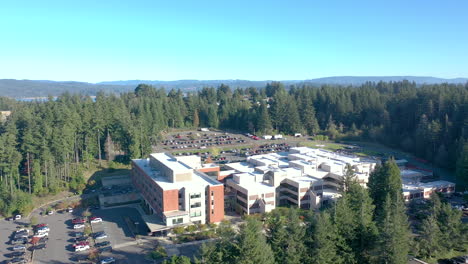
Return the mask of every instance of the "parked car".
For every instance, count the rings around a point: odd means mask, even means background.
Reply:
[[[75,232],[74,234],[74,238],[75,236],[76,238],[85,236],[84,232]]]
[[[12,258],[17,257],[23,256],[25,253],[24,251],[16,251],[18,252],[13,252],[8,254],[8,257]]]
[[[52,215],[55,213],[53,212],[55,211],[51,210],[47,212],[48,215]]]
[[[15,239],[10,242],[15,245],[18,244],[25,244],[27,243],[27,239],[23,238],[19,238],[21,239]]]
[[[34,250],[39,250],[43,249],[47,247],[47,244],[43,243],[45,244],[39,244],[35,246],[34,245]]]
[[[102,218],[96,217],[91,217],[90,219],[90,223],[97,223],[102,222]]]
[[[107,234],[103,233],[100,233],[96,235],[95,238],[97,240],[99,240],[104,239],[108,237]]]
[[[89,242],[87,241],[83,241],[78,243],[77,243],[72,246],[75,247],[84,246],[88,245],[89,247]]]
[[[23,258],[14,258],[12,259],[6,263],[10,264],[16,264],[23,263],[27,263],[27,261]]]
[[[76,224],[72,227],[75,229],[80,229],[85,227],[85,225],[83,224]]]
[[[46,226],[42,227],[41,227],[36,230],[36,232],[49,232],[50,230],[50,228]]]
[[[73,208],[69,207],[68,209],[67,207],[67,212],[70,213],[71,213],[73,212]]]
[[[14,239],[19,239],[26,238],[26,240],[29,236],[27,233],[19,233],[14,235]]]
[[[48,241],[48,237],[47,236],[45,237],[40,238],[38,242],[43,243],[43,242],[47,242]]]
[[[37,229],[44,227],[47,227],[48,225],[44,223],[40,224],[39,224],[34,227]]]
[[[75,252],[83,251],[91,249],[90,248],[90,247],[89,245],[85,245],[83,246],[79,246],[75,247]]]
[[[96,243],[95,245],[96,247],[100,247],[109,246],[110,244],[110,242],[108,241],[103,241],[105,242]]]
[[[85,219],[81,218],[74,218],[76,219],[72,219],[72,224],[83,224],[87,221]]]
[[[26,247],[23,245],[15,245],[12,249],[15,251],[22,251],[26,250]]]
[[[48,236],[48,233],[46,232],[40,232],[42,233],[38,233],[33,236],[34,237],[40,238]]]
[[[15,233],[29,233],[29,230],[24,228],[23,228],[16,230]]]
[[[99,248],[99,252],[102,253],[103,252],[107,252],[112,251],[112,247],[110,246],[105,247]]]
[[[76,238],[75,239],[76,242],[87,241],[89,237],[83,236]]]
[[[103,264],[106,264],[115,263],[115,259],[113,257],[110,257],[106,258],[100,261],[102,262],[99,263]]]

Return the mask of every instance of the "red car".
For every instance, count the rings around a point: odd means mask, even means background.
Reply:
[[[81,246],[85,246],[90,244],[89,243],[88,241],[84,241],[82,242],[78,242],[80,243],[73,244],[73,247]]]
[[[86,222],[85,219],[77,218],[75,219],[73,219],[72,222],[74,224],[84,224]]]
[[[37,229],[43,227],[49,226],[47,224],[43,223],[41,224],[39,224],[34,227]]]

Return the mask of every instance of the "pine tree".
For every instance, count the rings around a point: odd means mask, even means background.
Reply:
[[[462,142],[462,147],[458,156],[458,158],[456,164],[456,170],[457,184],[461,190],[468,190],[468,142]]]
[[[270,117],[268,111],[267,105],[264,103],[262,103],[259,108],[257,112],[257,121],[256,119],[257,129],[258,131],[264,133],[268,133],[271,131],[272,127]]]
[[[248,218],[245,224],[240,227],[239,240],[239,244],[238,245],[240,253],[237,257],[236,262],[240,264],[256,264],[260,263],[265,264],[271,264],[275,263],[274,256],[270,246],[267,244],[266,239],[262,232],[262,227],[260,222],[252,218]]]
[[[398,264],[402,264],[407,263],[408,253],[410,243],[409,236],[409,226],[405,210],[404,204],[401,198],[397,196],[396,200],[392,200],[391,195],[387,194],[382,208],[381,219],[379,226],[380,232],[377,245],[377,263]]]
[[[306,262],[306,249],[304,243],[305,232],[305,228],[297,213],[297,209],[292,208],[288,210],[286,232],[288,233],[286,247],[285,262],[283,263],[290,264],[300,264]]]
[[[402,201],[402,184],[401,180],[400,171],[394,160],[390,159],[381,166],[377,166],[374,170],[370,175],[368,184],[370,195],[373,200],[376,207],[375,212],[378,218],[383,215],[383,209],[386,197],[389,196],[392,202],[394,202],[398,200]]]
[[[344,263],[342,258],[338,253],[337,243],[338,239],[338,235],[335,227],[328,212],[322,212],[316,216],[314,223],[314,229],[312,235],[312,242],[310,250],[308,263],[317,264],[339,264]]]
[[[199,118],[198,109],[194,109],[196,110],[193,113],[193,127],[198,128],[200,123]]]
[[[417,239],[419,246],[419,254],[421,257],[428,258],[435,257],[441,250],[441,240],[442,236],[441,232],[437,223],[436,217],[434,215],[430,215],[428,218],[423,220],[419,237]]]

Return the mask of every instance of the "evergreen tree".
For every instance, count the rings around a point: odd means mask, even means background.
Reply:
[[[257,121],[256,119],[257,129],[258,131],[264,133],[268,133],[270,132],[272,128],[271,121],[269,115],[267,106],[265,103],[261,103],[261,104],[257,112]]]
[[[393,201],[389,192],[386,196],[382,209],[381,221],[379,226],[380,230],[377,247],[377,263],[400,264],[408,263],[408,254],[410,242],[409,237],[409,227],[404,205],[403,201],[399,196]]]
[[[267,264],[271,264],[275,263],[274,256],[270,246],[267,244],[266,239],[262,232],[262,227],[260,222],[252,218],[248,218],[245,224],[240,227],[238,245],[240,253],[236,259],[236,263],[243,264],[256,264],[260,263]]]
[[[402,199],[402,184],[401,180],[400,171],[394,160],[390,159],[381,166],[377,166],[374,170],[370,175],[368,184],[370,195],[373,200],[376,207],[375,211],[378,218],[383,215],[383,209],[386,197],[389,196],[392,202],[401,201]]]
[[[468,142],[464,142],[460,143],[462,147],[459,153],[457,162],[456,163],[456,170],[457,184],[461,190],[467,190],[468,188]]]
[[[337,243],[338,239],[338,235],[335,227],[328,212],[323,212],[318,214],[314,222],[314,229],[312,235],[312,242],[310,250],[308,263],[317,264],[337,264],[344,263],[344,261],[341,257],[338,252]]]
[[[419,246],[419,255],[425,258],[429,258],[434,257],[441,251],[441,242],[442,235],[434,215],[430,215],[428,218],[423,220],[419,237],[417,239]]]

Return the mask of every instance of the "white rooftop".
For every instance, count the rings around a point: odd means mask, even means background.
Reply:
[[[154,154],[150,154],[150,156],[159,161],[165,166],[170,169],[174,172],[180,173],[181,172],[187,172],[191,170],[192,168],[179,161],[175,158],[171,156],[166,153],[152,153]]]
[[[192,179],[191,181],[172,182],[166,177],[162,176],[158,170],[151,167],[150,164],[149,159],[136,159],[132,160],[135,164],[137,166],[153,179],[163,190],[169,190],[185,188],[198,187],[203,187],[209,185],[221,185],[222,183],[212,179],[200,172],[193,170]],[[190,170],[192,168],[184,166]]]

